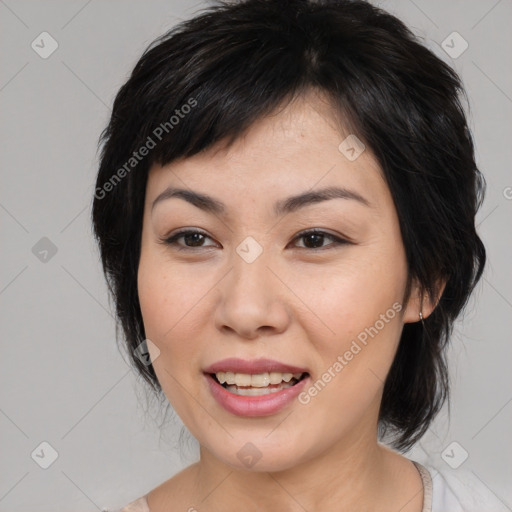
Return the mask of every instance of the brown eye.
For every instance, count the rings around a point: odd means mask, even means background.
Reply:
[[[344,244],[348,244],[349,242],[343,239],[323,231],[317,230],[312,230],[300,233],[294,240],[304,239],[304,246],[295,246],[302,249],[310,249],[314,250],[321,249],[325,249],[337,246]],[[326,245],[323,245],[327,238],[333,242]]]
[[[303,240],[303,246],[295,245],[295,247],[300,249],[323,250],[350,243],[346,240],[321,230],[311,230],[302,232],[294,240]],[[203,243],[208,239],[212,240],[209,236],[202,232],[197,230],[183,230],[167,238],[160,240],[163,244],[174,247],[178,250],[194,250],[194,248],[212,247],[216,245]],[[183,238],[183,243],[177,241]],[[329,239],[331,243],[325,244]]]
[[[210,238],[204,233],[200,231],[194,230],[183,230],[169,237],[162,240],[161,242],[165,244],[171,246],[175,246],[179,250],[184,250],[205,247],[211,247],[214,245],[204,245],[205,240]],[[177,241],[183,239],[183,244]]]

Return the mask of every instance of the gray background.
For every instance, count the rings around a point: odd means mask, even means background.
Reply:
[[[182,453],[178,447],[181,421],[171,415],[162,419],[157,406],[147,407],[142,383],[128,367],[126,355],[118,351],[110,306],[91,232],[89,216],[97,163],[96,141],[108,118],[113,98],[147,44],[178,21],[191,15],[206,4],[182,1],[31,1],[0,0],[1,67],[0,71],[1,151],[0,225],[2,248],[0,271],[1,350],[0,367],[0,511],[89,511],[118,508],[148,491],[194,460],[198,449],[193,439]],[[512,424],[511,343],[512,290],[510,216],[512,207],[511,144],[512,73],[510,69],[512,0],[459,1],[389,0],[378,4],[401,17],[440,57],[462,74],[472,106],[469,120],[475,136],[478,162],[488,181],[487,197],[478,217],[479,229],[489,254],[488,267],[463,320],[457,324],[450,353],[453,388],[451,423],[444,412],[410,456],[440,466],[447,465],[441,454],[447,447],[453,461],[462,458],[465,449],[470,457],[459,467],[471,470],[512,510],[512,479],[510,434]],[[459,58],[450,58],[440,44],[455,30],[470,44]],[[45,30],[60,45],[52,55],[43,60],[30,45]],[[59,456],[46,470],[39,465],[50,461],[52,449],[40,443],[47,442]],[[53,255],[48,240],[39,241],[46,236],[58,251]],[[163,435],[156,425],[163,422]]]

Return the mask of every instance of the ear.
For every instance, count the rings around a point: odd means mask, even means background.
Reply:
[[[420,291],[420,287],[416,279],[414,280],[412,285],[409,299],[407,303],[403,317],[403,323],[411,323],[421,321],[420,315],[420,311],[424,320],[431,314],[437,305],[441,297],[446,285],[446,279],[439,279],[436,283],[436,294],[434,302],[430,301],[428,294],[421,295]]]

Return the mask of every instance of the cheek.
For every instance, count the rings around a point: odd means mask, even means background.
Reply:
[[[190,396],[196,396],[199,383],[199,374],[190,370],[198,367],[197,358],[202,349],[197,334],[197,325],[192,321],[197,318],[197,312],[201,305],[198,301],[204,293],[196,286],[184,282],[177,272],[169,272],[169,263],[151,261],[151,257],[141,256],[138,274],[138,293],[146,337],[156,344],[160,352],[157,358],[152,360],[153,367],[158,380],[167,399],[182,420],[194,431],[196,422],[193,410],[194,402],[190,400]]]
[[[173,375],[181,368],[186,368],[183,363],[191,360],[198,349],[195,345],[197,338],[192,335],[194,329],[190,322],[194,316],[191,312],[201,307],[199,301],[201,294],[200,287],[184,280],[180,273],[170,271],[168,262],[159,261],[143,254],[140,261],[138,273],[138,291],[139,299],[146,337],[155,343],[160,351],[160,357],[155,362],[153,366],[160,380],[165,369]]]
[[[405,257],[400,248],[386,251],[376,245],[374,250],[370,250],[363,256],[351,259],[347,258],[335,271],[310,273],[301,293],[308,298],[309,313],[302,316],[303,328],[308,332],[315,352],[319,357],[315,364],[316,378],[322,381],[318,387],[322,390],[324,381],[326,390],[319,393],[317,406],[322,402],[326,411],[339,407],[352,415],[359,415],[376,398],[392,363],[402,329],[401,312],[404,307],[401,303],[407,276]]]
[[[155,337],[165,343],[167,339],[172,339],[174,333],[182,329],[188,320],[187,315],[194,309],[194,305],[198,303],[201,296],[204,292],[202,284],[193,278],[191,274],[183,271],[182,267],[174,265],[154,250],[149,250],[141,254],[138,272],[138,294],[147,338]]]
[[[158,269],[158,266],[154,265],[149,258],[142,257],[140,263],[138,273],[138,293],[140,306],[147,338],[161,338],[162,331],[171,327],[173,319],[168,317],[168,302],[173,299],[168,295],[168,285],[166,273]]]
[[[298,296],[306,298],[304,301],[310,311],[302,318],[312,318],[311,322],[319,323],[316,329],[320,339],[328,340],[327,345],[332,346],[332,339],[352,339],[366,328],[374,324],[393,304],[402,300],[407,278],[407,269],[404,255],[399,249],[385,250],[376,244],[374,248],[364,251],[354,251],[354,255],[341,260],[339,264],[328,269],[310,267],[293,278],[294,286]]]

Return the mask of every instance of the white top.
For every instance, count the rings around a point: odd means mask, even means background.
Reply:
[[[423,482],[424,498],[422,512],[510,512],[511,509],[507,506],[479,479],[472,472],[467,470],[438,469],[413,461],[420,474]],[[151,512],[145,495],[132,502],[117,512]]]
[[[460,468],[455,470],[448,467],[435,468],[430,465],[425,465],[421,467],[428,469],[431,476],[433,492],[431,509],[425,509],[421,512],[509,512],[512,510],[479,478],[470,470]],[[416,465],[418,468],[418,463],[413,461]]]

